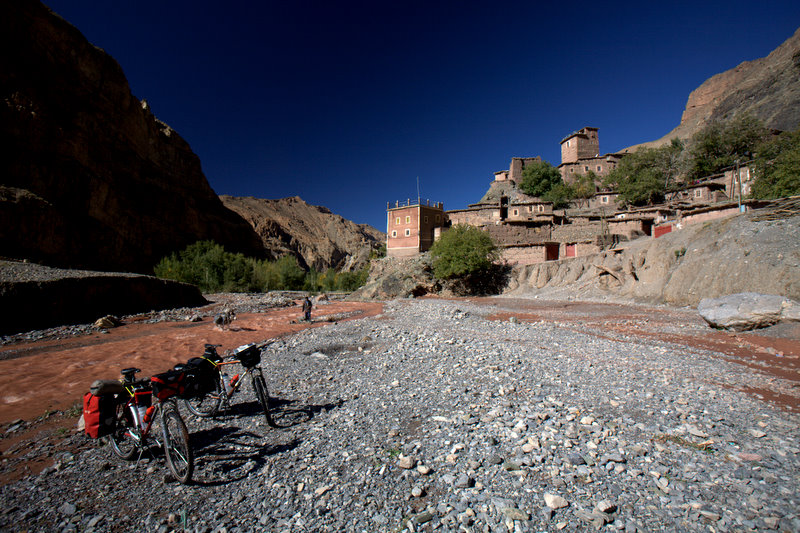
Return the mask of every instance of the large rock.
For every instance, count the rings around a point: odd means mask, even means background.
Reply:
[[[416,297],[428,294],[436,294],[442,292],[442,285],[433,277],[430,253],[425,253],[418,256],[409,258],[398,258],[388,257],[371,261],[369,277],[365,285],[350,295],[350,299],[377,299],[384,300],[397,298]]]
[[[288,254],[294,255],[302,267],[312,267],[319,271],[330,269],[351,271],[360,269],[368,263],[371,252],[385,242],[385,234],[368,225],[355,223],[333,213],[325,207],[310,205],[297,196],[275,200],[247,197],[233,197],[224,195],[220,196],[225,206],[237,213],[249,222],[261,239],[264,247],[273,258]]]
[[[515,267],[506,293],[525,295],[539,294],[543,296],[632,300],[650,303],[665,303],[681,306],[696,306],[703,298],[714,298],[742,292],[756,292],[766,294],[779,294],[795,300],[800,299],[800,217],[771,221],[753,221],[751,215],[738,215],[733,217],[688,226],[658,238],[644,237],[624,244],[623,248],[577,258]]]
[[[729,295],[719,298],[701,300],[697,308],[700,315],[709,325],[716,328],[743,331],[771,326],[782,320],[800,320],[800,304],[783,296],[762,294],[749,292]]]
[[[120,64],[102,50],[89,43],[78,30],[36,0],[17,0],[0,3],[0,42],[4,51],[0,56],[0,249],[5,257],[23,258],[58,266],[149,273],[160,258],[199,240],[211,239],[234,251],[257,257],[264,255],[260,239],[242,218],[225,208],[204,177],[199,160],[179,134],[154,116],[146,103],[133,96]]]

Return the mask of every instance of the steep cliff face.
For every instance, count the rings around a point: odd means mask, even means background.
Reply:
[[[800,28],[793,35],[766,57],[744,62],[732,69],[710,78],[690,94],[679,125],[664,137],[644,145],[651,146],[661,146],[676,137],[686,140],[710,122],[725,121],[746,113],[760,119],[770,128],[791,132],[800,126]]]
[[[385,242],[385,234],[367,225],[354,223],[330,212],[327,208],[308,204],[298,197],[273,200],[242,197],[221,196],[224,205],[237,213],[250,223],[262,240],[264,247],[273,258],[288,254],[295,255],[302,267],[313,267],[319,271],[331,268],[338,270],[357,270],[367,263],[371,251]]]
[[[159,258],[198,240],[211,239],[250,256],[263,256],[260,239],[242,218],[225,208],[204,177],[198,158],[178,134],[152,114],[147,105],[133,96],[119,63],[86,40],[79,31],[36,0],[17,0],[0,4],[0,41],[5,51],[0,57],[0,252],[7,257],[26,258],[57,266],[119,271],[150,272]]]

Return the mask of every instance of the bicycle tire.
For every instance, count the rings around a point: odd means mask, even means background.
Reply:
[[[141,438],[138,428],[134,427],[132,418],[125,402],[119,402],[116,406],[116,414],[117,426],[114,431],[109,437],[110,444],[114,454],[124,460],[130,461],[137,456],[137,452]]]
[[[217,414],[222,406],[223,396],[220,379],[216,379],[214,390],[199,398],[185,399],[184,403],[188,411],[197,416],[204,418],[211,417]]]
[[[277,427],[270,410],[269,405],[270,400],[267,387],[263,377],[260,373],[253,376],[253,383],[255,391],[264,413],[265,418],[269,426],[273,427]]]
[[[162,429],[164,453],[168,468],[180,483],[187,484],[191,481],[194,465],[193,451],[190,445],[188,431],[184,422],[176,408],[163,409],[162,418]]]

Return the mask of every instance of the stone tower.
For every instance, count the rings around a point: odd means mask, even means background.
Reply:
[[[598,128],[588,127],[584,128],[568,136],[561,141],[561,159],[562,164],[569,163],[576,163],[579,159],[595,157],[599,155],[599,151]]]

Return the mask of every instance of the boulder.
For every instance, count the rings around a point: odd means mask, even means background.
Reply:
[[[729,295],[718,298],[707,298],[702,300],[698,306],[698,311],[701,317],[710,325],[715,328],[743,331],[766,327],[777,323],[783,320],[800,320],[800,303],[782,296],[749,292]]]

